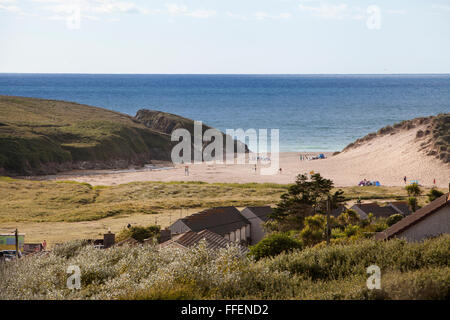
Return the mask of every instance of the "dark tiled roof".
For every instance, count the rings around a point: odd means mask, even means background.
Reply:
[[[381,218],[386,218],[394,214],[398,213],[395,209],[389,206],[380,207],[378,204],[374,203],[369,203],[365,204],[358,204],[354,205],[351,209],[353,209],[357,207],[361,210],[368,215],[370,213],[372,213],[374,217]]]
[[[331,211],[331,215],[337,218],[338,217],[347,210],[346,206],[342,205],[339,205],[339,206]]]
[[[394,202],[390,202],[389,205],[393,205],[394,206],[399,210],[405,215],[408,215],[412,213],[411,211],[408,203],[404,201],[398,201]]]
[[[410,215],[404,218],[383,232],[376,234],[376,239],[382,240],[386,240],[391,238],[418,222],[424,219],[428,216],[445,206],[450,204],[450,194],[447,193]]]
[[[239,210],[234,207],[218,207],[214,208],[211,208],[184,218],[180,220],[192,231],[198,232],[207,229],[222,236],[234,231],[250,224],[248,220],[240,214]]]
[[[205,240],[207,245],[207,249],[216,249],[225,248],[234,243],[228,240],[221,236],[215,233],[208,230],[203,230],[198,232],[189,231],[185,233],[174,236],[172,239],[165,242],[161,244],[161,247],[165,247],[174,244],[187,248],[197,245],[200,241]],[[242,254],[248,250],[244,247],[240,246]]]
[[[259,206],[257,207],[247,207],[249,210],[262,220],[265,221],[269,220],[269,217],[268,217],[272,212],[272,208],[269,206]]]

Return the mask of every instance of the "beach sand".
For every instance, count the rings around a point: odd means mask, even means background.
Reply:
[[[420,142],[415,139],[416,132],[420,127],[416,129],[400,132],[394,135],[380,136],[359,147],[334,156],[330,153],[324,153],[327,159],[300,161],[300,154],[317,155],[321,152],[308,153],[290,152],[279,154],[279,162],[283,172],[272,175],[260,175],[260,168],[268,166],[260,163],[255,173],[254,164],[219,164],[205,163],[189,165],[189,176],[185,176],[185,165],[178,165],[166,170],[147,170],[115,173],[99,170],[95,172],[72,172],[50,177],[46,179],[69,180],[89,183],[93,185],[115,185],[138,181],[195,181],[233,183],[276,183],[285,184],[294,182],[297,174],[314,172],[334,181],[336,186],[354,186],[364,179],[377,181],[386,186],[400,186],[405,185],[403,179],[406,175],[408,184],[411,180],[418,180],[421,185],[432,186],[435,178],[437,187],[447,188],[450,181],[450,164],[446,164],[439,160],[419,152]]]

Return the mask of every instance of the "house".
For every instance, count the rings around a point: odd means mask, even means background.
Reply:
[[[228,240],[244,243],[250,243],[251,232],[250,234],[251,224],[235,207],[229,206],[231,207],[218,207],[205,210],[178,220],[169,227],[171,231],[172,237],[177,234],[181,234],[190,231],[199,232],[206,229],[223,237]]]
[[[337,208],[333,209],[331,212],[331,216],[335,217],[335,218],[339,217],[342,213],[346,212],[349,209],[344,205],[338,205]]]
[[[349,209],[356,211],[359,215],[361,219],[367,219],[370,212],[376,218],[387,218],[394,214],[401,214],[405,216],[411,214],[409,206],[407,202],[399,201],[395,202],[391,202],[384,206],[380,206],[376,203],[355,204]]]
[[[411,214],[412,212],[409,205],[406,201],[397,201],[395,202],[389,202],[388,205],[398,211],[398,213],[403,215],[406,216]]]
[[[353,205],[350,209],[356,211],[359,215],[361,219],[367,219],[369,214],[372,213],[373,216],[377,218],[386,218],[394,214],[398,213],[399,212],[392,207],[388,206],[381,207],[376,203],[366,203],[364,204],[357,204]]]
[[[450,194],[447,193],[410,215],[401,220],[384,231],[376,234],[375,238],[379,240],[387,240],[393,238],[403,238],[409,241],[419,241],[427,238],[439,236],[450,232]]]
[[[267,222],[269,220],[269,216],[272,212],[272,208],[268,206],[261,206],[257,207],[248,207],[241,211],[241,215],[245,217],[249,221],[251,225],[250,231],[250,244],[255,244],[262,240],[266,233],[263,227],[263,223]]]
[[[169,240],[160,244],[159,247],[160,249],[168,247],[175,247],[185,249],[198,245],[201,241],[205,241],[206,245],[208,249],[217,249],[226,248],[231,245],[236,243],[226,239],[220,235],[205,229],[199,232],[190,231],[180,234],[174,236]],[[239,245],[240,251],[241,254],[245,254],[248,250],[246,247]]]

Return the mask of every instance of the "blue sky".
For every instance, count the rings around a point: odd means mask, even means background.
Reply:
[[[248,73],[271,74],[364,73],[450,73],[450,0],[373,0],[369,1],[333,0],[158,0],[0,0],[0,72],[61,73]]]

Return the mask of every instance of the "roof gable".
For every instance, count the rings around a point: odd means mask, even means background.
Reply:
[[[269,206],[257,206],[253,207],[249,207],[245,208],[247,209],[252,212],[252,213],[263,221],[265,221],[269,220],[269,215],[272,214],[273,211],[271,207]]]
[[[231,241],[226,239],[220,235],[215,233],[208,230],[204,230],[197,232],[191,231],[178,235],[167,241],[161,244],[161,247],[166,247],[173,244],[183,248],[187,248],[192,247],[198,245],[201,241],[205,241],[208,249],[217,249],[226,248],[233,244],[237,244]],[[243,253],[247,251],[246,247],[240,246],[241,250],[239,250]]]
[[[450,204],[450,194],[447,193],[410,215],[401,220],[389,228],[384,231],[377,234],[376,239],[382,240],[386,240],[393,237],[397,234],[407,229],[416,223],[423,220],[428,216],[436,212],[440,209]]]
[[[238,229],[250,224],[248,220],[240,214],[239,210],[234,207],[218,207],[214,208],[211,208],[184,218],[180,219],[191,231],[198,232],[206,229],[223,236]]]
[[[356,204],[350,208],[354,210],[355,210],[356,207],[366,214],[372,213],[374,217],[378,217],[378,218],[382,217],[385,218],[398,213],[398,211],[394,209],[394,208],[390,206],[386,206],[382,207],[380,206],[376,203],[368,203],[364,204]]]

